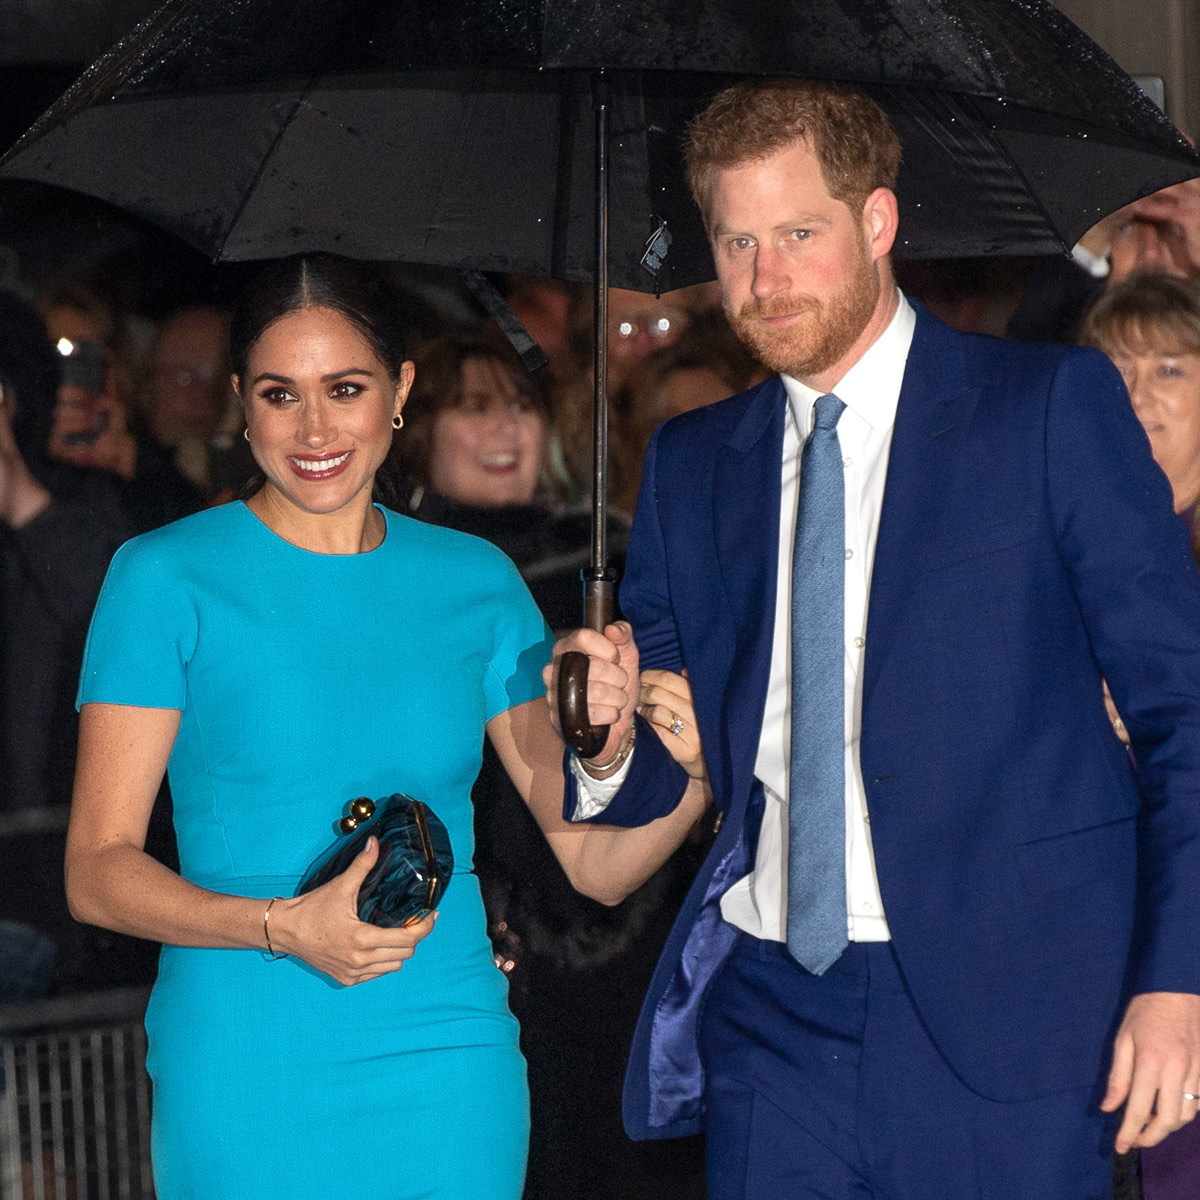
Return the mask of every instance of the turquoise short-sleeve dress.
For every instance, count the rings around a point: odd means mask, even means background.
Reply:
[[[182,719],[169,767],[182,874],[204,888],[263,898],[291,895],[305,867],[334,839],[336,821],[352,798],[406,792],[427,800],[449,829],[456,863],[436,927],[400,972],[347,989],[292,957],[272,961],[263,952],[165,946],[147,1016],[154,1095],[153,1150],[159,1200],[257,1200],[318,1198],[513,1200],[520,1195],[529,1129],[525,1074],[503,976],[494,965],[472,861],[471,787],[480,766],[484,725],[493,715],[539,696],[551,638],[515,567],[488,542],[384,511],[387,536],[372,552],[346,556],[314,554],[278,538],[242,503],[233,503],[198,514],[128,542],[115,556],[93,617],[78,700],[181,709]]]

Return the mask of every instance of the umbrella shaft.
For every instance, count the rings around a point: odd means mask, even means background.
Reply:
[[[596,239],[594,289],[593,486],[591,572],[593,578],[607,568],[607,504],[608,482],[607,427],[608,263],[608,87],[604,72],[600,69],[593,77],[593,99],[595,119],[596,170],[595,219]]]

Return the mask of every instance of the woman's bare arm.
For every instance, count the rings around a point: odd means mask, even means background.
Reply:
[[[563,794],[562,743],[552,726],[546,702],[540,698],[497,715],[487,725],[488,734],[514,783],[526,801],[573,886],[587,896],[606,904],[617,904],[651,876],[682,843],[711,802],[707,780],[692,778],[675,811],[646,825],[632,828],[565,822],[562,817]]]
[[[263,899],[227,895],[196,886],[144,853],[149,818],[179,726],[179,710],[87,703],[81,711],[79,749],[66,856],[67,894],[72,913],[81,921],[168,944],[202,947],[266,949]],[[408,929],[387,930],[357,921],[357,892],[378,851],[374,839],[345,874],[304,897],[276,900],[270,914],[271,945],[279,953],[293,953],[342,983],[356,983],[398,969],[433,927],[432,917]]]

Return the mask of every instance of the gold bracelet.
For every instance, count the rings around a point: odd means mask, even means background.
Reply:
[[[609,762],[603,764],[599,764],[581,758],[581,762],[585,770],[590,776],[595,772],[608,772],[619,768],[630,757],[636,741],[636,723],[631,729],[631,735],[627,743],[623,745]]]
[[[275,952],[271,940],[269,929],[269,917],[273,904],[281,897],[275,896],[269,903],[264,911],[263,920],[264,935],[266,943],[267,953],[272,960],[277,960],[288,956],[286,953]]]

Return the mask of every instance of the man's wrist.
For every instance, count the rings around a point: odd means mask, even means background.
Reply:
[[[606,779],[619,772],[632,753],[636,740],[636,724],[630,727],[615,755],[605,762],[597,762],[593,759],[578,758],[581,767],[589,777],[599,780]]]

